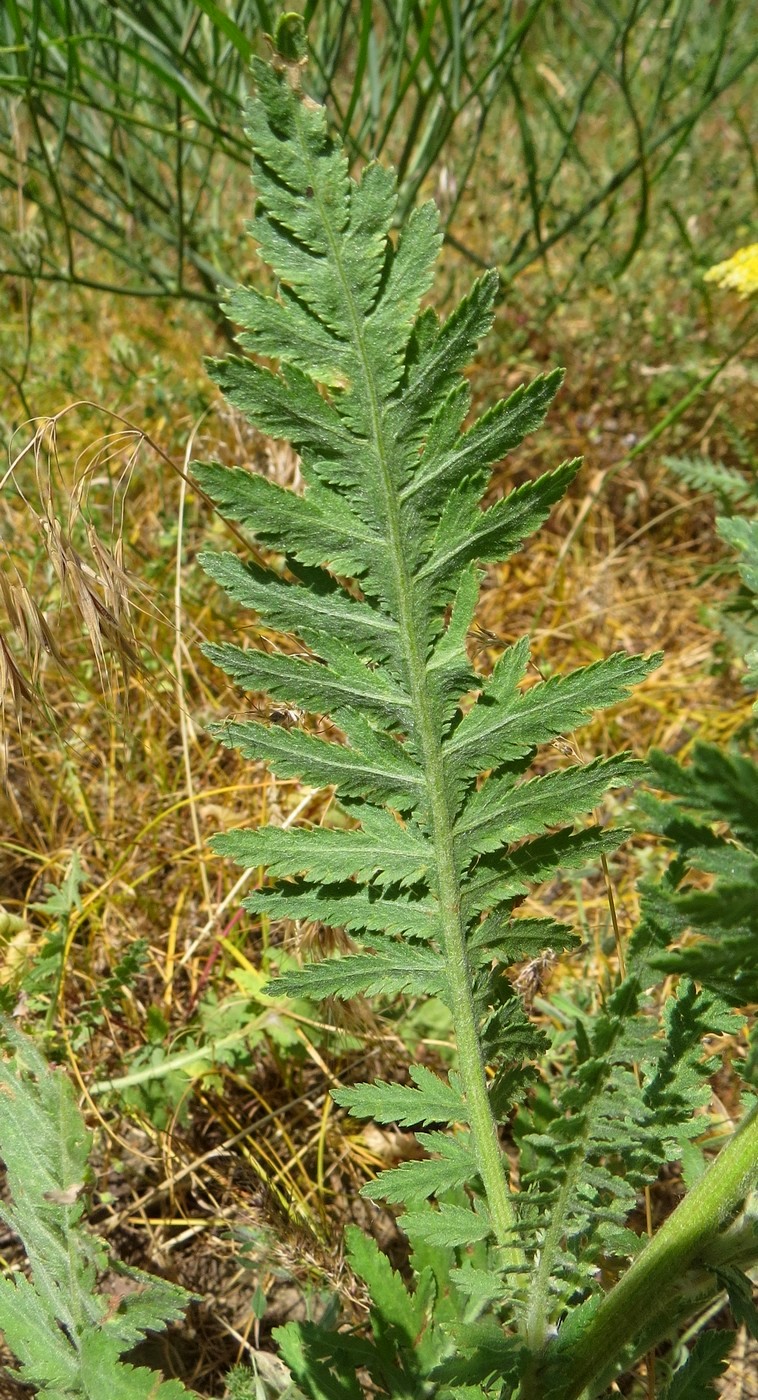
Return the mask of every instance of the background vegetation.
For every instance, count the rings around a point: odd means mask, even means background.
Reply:
[[[179,1355],[166,1338],[157,1362],[211,1397],[231,1361],[256,1359],[270,1394],[281,1379],[265,1343],[275,1322],[319,1308],[330,1289],[351,1290],[333,1243],[346,1220],[370,1225],[383,1247],[398,1249],[392,1219],[356,1199],[366,1175],[407,1152],[406,1135],[348,1124],[327,1093],[345,1075],[388,1075],[411,1054],[430,1066],[450,1058],[445,1012],[413,1005],[335,1007],[327,1022],[307,1003],[271,1003],[259,990],[283,954],[282,935],[240,909],[237,873],[208,853],[206,835],[224,825],[319,815],[326,799],[272,779],[209,741],[203,726],[241,708],[199,653],[200,640],[231,635],[231,614],[194,564],[197,550],[229,533],[183,475],[192,455],[254,465],[287,485],[297,480],[297,463],[282,446],[259,439],[216,397],[200,362],[226,336],[215,311],[217,283],[257,278],[254,252],[243,233],[252,200],[239,118],[248,58],[272,23],[267,6],[228,1],[116,5],[8,2],[0,19],[0,232],[5,320],[0,335],[0,419],[10,448],[0,496],[4,614],[0,643],[4,714],[0,932],[6,945],[0,999],[72,1070],[98,1135],[96,1222],[124,1260],[160,1271],[202,1294]],[[433,193],[446,217],[448,296],[471,276],[471,261],[497,264],[502,280],[502,309],[473,383],[477,407],[556,362],[567,365],[567,385],[532,450],[508,465],[508,485],[578,452],[587,459],[577,486],[532,547],[489,578],[477,624],[481,658],[530,629],[541,673],[568,669],[616,650],[666,650],[666,663],[620,712],[582,732],[582,756],[656,745],[685,759],[694,741],[746,737],[751,703],[741,684],[734,573],[713,524],[724,505],[710,463],[737,473],[754,514],[756,459],[751,437],[753,309],[702,280],[704,269],[750,239],[758,182],[750,123],[755,50],[748,3],[535,3],[529,4],[307,4],[312,77],[357,160],[379,153],[397,161],[405,203]],[[532,896],[533,911],[571,918],[585,933],[582,955],[524,970],[526,992],[539,1019],[549,982],[554,1006],[602,992],[617,958],[604,878],[591,871]],[[635,880],[662,865],[661,847],[641,835],[610,870],[623,932],[636,916]],[[733,1090],[726,1052],[702,1134],[727,1133]],[[284,953],[319,936],[316,928],[285,929]],[[722,1384],[736,1396],[747,1339]],[[655,1218],[664,1217],[676,1183],[659,1183]]]

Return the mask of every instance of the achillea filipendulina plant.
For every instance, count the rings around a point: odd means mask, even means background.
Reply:
[[[425,1155],[379,1174],[363,1193],[396,1208],[409,1244],[409,1269],[401,1276],[367,1233],[348,1229],[347,1257],[371,1298],[370,1328],[351,1328],[330,1311],[322,1324],[292,1323],[276,1334],[295,1383],[310,1400],[358,1400],[365,1394],[448,1400],[591,1400],[682,1330],[720,1292],[727,1290],[736,1320],[757,1325],[746,1271],[758,1258],[758,1233],[745,1203],[758,1178],[758,1108],[752,1106],[715,1157],[698,1145],[719,1035],[742,1036],[742,987],[752,995],[748,940],[710,927],[706,971],[689,957],[661,1012],[657,986],[683,928],[677,857],[662,898],[650,893],[617,981],[605,997],[577,996],[573,1021],[552,1032],[533,1024],[509,974],[514,964],[574,945],[572,928],[521,912],[531,886],[611,853],[625,833],[600,826],[591,814],[608,789],[629,787],[643,767],[627,754],[533,772],[537,752],[642,681],[658,659],[619,655],[524,689],[529,640],[516,640],[486,679],[473,670],[466,649],[484,564],[507,558],[538,528],[577,473],[572,461],[482,508],[491,468],[541,423],[561,379],[558,372],[539,377],[469,425],[470,393],[463,371],[491,320],[497,278],[485,274],[444,323],[423,306],[440,246],[436,210],[424,205],[392,236],[396,191],[392,172],[371,164],[356,183],[319,107],[303,93],[299,21],[285,16],[273,65],[254,64],[257,95],[248,112],[257,196],[255,237],[278,282],[275,296],[239,287],[228,305],[254,358],[217,361],[212,372],[229,400],[263,431],[292,443],[302,458],[302,496],[245,471],[210,464],[196,469],[205,490],[279,559],[266,568],[229,554],[204,556],[207,573],[290,644],[286,651],[211,645],[207,653],[245,688],[288,708],[291,726],[254,720],[220,726],[217,737],[287,777],[334,789],[340,817],[317,828],[238,830],[214,838],[215,850],[268,875],[246,906],[267,918],[313,921],[348,931],[355,949],[280,976],[276,995],[438,997],[451,1010],[458,1066],[445,1077],[420,1064],[392,1083],[354,1084],[334,1096],[352,1114],[415,1129]],[[115,1322],[103,1321],[101,1391],[74,1369],[59,1379],[40,1372],[44,1331],[27,1340],[22,1307],[38,1308],[70,1367],[80,1365],[79,1324],[63,1313],[70,1252],[31,1255],[45,1200],[77,1215],[86,1155],[68,1102],[58,1136],[73,1145],[71,1162],[12,1219],[42,1280],[40,1305],[23,1286],[0,1292],[0,1319],[39,1393],[55,1397],[136,1395],[119,1355],[124,1340]],[[707,1400],[733,1334],[704,1332],[683,1364],[675,1344],[648,1365],[649,1389],[669,1400]],[[723,876],[731,896],[757,855],[751,799],[728,833],[704,829],[699,868]],[[687,1192],[650,1238],[637,1213],[663,1167],[683,1162]],[[140,1329],[172,1316],[178,1300],[157,1290]],[[7,1111],[0,1114],[0,1146],[30,1153]],[[739,809],[747,769],[735,764],[720,786]],[[80,1292],[97,1293],[89,1245],[73,1280]],[[102,1307],[84,1299],[83,1329],[103,1319]],[[315,733],[299,724],[307,713],[329,720]],[[682,797],[691,807],[702,787],[697,773]],[[665,836],[679,840],[678,815],[671,810]],[[156,1380],[143,1394],[178,1394]]]
[[[330,721],[326,733],[253,721],[222,726],[217,737],[284,776],[333,789],[343,814],[339,824],[308,830],[237,830],[213,839],[215,850],[272,878],[245,903],[270,919],[314,920],[350,931],[356,950],[283,975],[276,991],[314,998],[409,994],[442,998],[453,1015],[459,1062],[447,1079],[417,1064],[408,1082],[362,1084],[334,1095],[354,1115],[416,1128],[427,1156],[378,1175],[365,1194],[401,1207],[416,1279],[410,1291],[371,1240],[351,1230],[349,1256],[374,1297],[374,1339],[297,1323],[279,1333],[282,1353],[308,1396],[360,1396],[359,1372],[389,1395],[595,1396],[717,1286],[706,1255],[755,1180],[758,1120],[754,1111],[651,1241],[630,1228],[629,1218],[665,1163],[681,1159],[700,1127],[692,1109],[709,1098],[703,1037],[740,1027],[718,994],[685,981],[658,1022],[649,996],[660,933],[642,924],[624,975],[598,1015],[578,1014],[574,1048],[562,1075],[551,1074],[549,1037],[531,1023],[506,971],[522,959],[572,946],[571,928],[517,913],[529,885],[611,851],[623,837],[586,819],[609,788],[631,785],[641,768],[627,753],[528,777],[536,752],[641,681],[658,660],[622,654],[523,691],[529,640],[510,646],[486,681],[472,670],[465,648],[484,564],[506,558],[536,530],[577,473],[574,460],[482,508],[491,468],[540,424],[560,381],[559,371],[540,377],[467,426],[472,396],[462,370],[491,323],[496,277],[485,274],[443,324],[423,303],[440,247],[438,217],[431,203],[412,212],[396,242],[390,233],[397,190],[392,172],[371,164],[355,182],[320,108],[304,94],[297,20],[284,18],[274,65],[253,64],[257,94],[248,111],[257,198],[254,236],[278,283],[275,296],[240,286],[228,300],[241,345],[257,358],[215,361],[211,373],[231,403],[264,432],[291,441],[301,456],[305,490],[300,497],[246,471],[209,464],[196,469],[205,492],[283,561],[269,571],[230,555],[205,555],[204,568],[230,595],[295,644],[295,654],[212,644],[206,653],[246,690]],[[500,1136],[519,1105],[519,1190]]]

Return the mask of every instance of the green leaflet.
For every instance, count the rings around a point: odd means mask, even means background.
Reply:
[[[466,1106],[460,1094],[454,1086],[446,1084],[437,1076],[422,1066],[412,1066],[409,1073],[415,1087],[377,1082],[334,1091],[334,1098],[340,1104],[348,1108],[353,1116],[374,1118],[379,1122],[396,1122],[401,1126],[409,1127],[419,1124],[425,1125],[437,1122],[467,1122]]]
[[[197,559],[208,575],[221,585],[232,598],[244,606],[265,614],[269,625],[298,634],[305,639],[337,638],[355,651],[382,658],[397,646],[398,626],[394,620],[350,596],[324,571],[310,570],[307,588],[285,582],[270,571],[265,571],[252,564],[245,564],[231,553],[201,553]]]
[[[107,1346],[105,1334],[101,1333],[87,1336],[83,1341],[82,1349],[81,1394],[88,1400],[100,1400],[105,1389],[110,1400],[189,1400],[191,1394],[179,1380],[164,1381],[155,1372],[144,1367],[115,1362],[116,1350]]]
[[[473,561],[488,562],[507,557],[545,521],[552,506],[564,495],[581,464],[578,458],[531,483],[525,484],[483,513],[472,499],[467,479],[451,492],[443,509],[432,545],[431,556],[420,570],[419,579],[441,584],[458,577],[461,570]]]
[[[418,1238],[431,1245],[440,1245],[453,1248],[474,1243],[488,1237],[492,1231],[492,1223],[484,1210],[480,1211],[453,1205],[442,1204],[435,1211],[429,1208],[407,1211],[403,1218],[403,1226],[413,1244]]]
[[[751,488],[751,482],[742,472],[728,467],[707,457],[698,455],[694,457],[676,457],[666,456],[663,460],[666,467],[674,472],[691,490],[711,495],[722,505],[737,508],[752,496],[755,488]]]
[[[482,857],[466,881],[463,908],[465,916],[492,908],[502,901],[509,900],[550,877],[556,868],[566,870],[594,862],[613,851],[632,834],[629,830],[590,828],[576,832],[565,829],[557,833],[539,837],[505,854],[499,853]]]
[[[296,1382],[305,1387],[307,1395],[314,1400],[363,1400],[362,1393],[355,1374],[344,1368],[337,1372],[330,1363],[335,1360],[333,1348],[323,1356],[319,1355],[314,1344],[321,1340],[321,1352],[328,1335],[307,1324],[289,1324],[275,1330],[273,1334],[283,1360],[289,1368]]]
[[[386,724],[407,724],[411,703],[409,697],[401,691],[378,669],[363,665],[340,643],[333,640],[328,648],[335,663],[333,667],[277,653],[269,653],[254,649],[244,650],[231,644],[204,644],[203,649],[206,656],[223,670],[244,690],[267,693],[271,696],[312,712],[329,712],[338,716],[344,708],[364,710]]]
[[[266,888],[255,891],[244,900],[245,908],[254,913],[263,913],[272,919],[312,920],[349,931],[381,931],[394,934],[407,934],[414,938],[429,941],[439,938],[441,933],[437,905],[429,898],[400,893],[395,897],[388,897],[376,883],[366,887],[349,880],[337,885],[281,884],[274,889]]]
[[[469,941],[470,949],[476,950],[482,962],[496,958],[503,963],[510,964],[536,957],[548,949],[558,952],[569,948],[576,943],[576,935],[570,927],[548,918],[512,917],[509,911],[489,915],[476,929]]]
[[[751,1278],[735,1265],[727,1265],[717,1271],[718,1282],[726,1289],[734,1320],[739,1325],[744,1326],[753,1340],[758,1339],[758,1310],[753,1298],[753,1284]]]
[[[468,385],[456,386],[444,401],[431,425],[421,465],[401,494],[403,501],[415,497],[428,509],[440,492],[444,492],[465,477],[486,477],[491,466],[520,444],[526,435],[540,427],[563,378],[563,371],[555,370],[545,376],[539,376],[528,386],[521,385],[509,398],[496,404],[478,419],[467,432],[460,434],[460,426],[468,405]],[[461,398],[461,389],[466,393],[463,402],[459,404],[455,400]]]
[[[374,949],[370,955],[358,954],[320,962],[299,971],[286,972],[276,980],[277,993],[297,997],[324,998],[334,996],[345,1000],[359,994],[392,996],[401,993],[445,996],[448,986],[444,960],[436,950],[416,943],[408,944],[365,932],[361,941]]]
[[[49,1310],[35,1288],[22,1276],[17,1276],[13,1281],[9,1278],[0,1278],[0,1320],[6,1343],[21,1364],[20,1377],[30,1384],[40,1387],[44,1395],[45,1388],[56,1387],[63,1394],[76,1384],[78,1367],[76,1355],[54,1323]]]
[[[306,497],[300,497],[242,469],[231,469],[215,464],[195,463],[192,471],[203,489],[217,505],[223,515],[253,527],[258,538],[309,565],[328,565],[337,573],[360,577],[369,568],[378,573],[383,555],[382,536],[368,528],[344,503],[342,498],[324,499],[313,486]]]
[[[568,675],[552,678],[523,692],[515,690],[516,677],[510,675],[511,653],[506,653],[483,690],[479,702],[468,713],[446,744],[446,751],[455,772],[467,777],[515,758],[523,757],[534,745],[548,742],[558,735],[574,728],[596,709],[618,703],[660,663],[660,653],[648,659],[619,653]],[[528,646],[522,641],[512,652],[528,661]]]
[[[518,1378],[523,1372],[523,1344],[516,1338],[506,1336],[496,1317],[486,1315],[480,1320],[469,1319],[454,1332],[456,1347],[435,1373],[435,1378],[446,1383],[440,1393],[445,1397],[452,1397],[456,1400],[477,1400],[481,1397],[510,1397],[518,1394]]]
[[[370,1323],[373,1341],[346,1331],[327,1330],[308,1323],[292,1323],[275,1333],[280,1348],[297,1381],[314,1400],[324,1397],[352,1397],[366,1393],[354,1377],[357,1367],[368,1374],[379,1391],[401,1400],[412,1400],[432,1370],[442,1343],[434,1318],[435,1280],[430,1269],[423,1269],[412,1292],[371,1237],[351,1225],[345,1231],[348,1259],[354,1273],[364,1282],[370,1301]]]
[[[394,1168],[383,1171],[363,1188],[361,1193],[365,1198],[410,1205],[472,1182],[477,1174],[476,1164],[472,1156],[469,1140],[461,1135],[452,1136],[439,1132],[429,1133],[417,1132],[416,1137],[421,1146],[429,1152],[438,1154],[419,1161],[415,1160],[407,1161]]]
[[[556,1316],[579,1278],[586,1278],[588,1288],[598,1260],[610,1254],[631,1255],[640,1249],[640,1239],[624,1225],[643,1187],[655,1179],[662,1164],[682,1156],[682,1143],[698,1131],[693,1111],[707,1102],[713,1061],[703,1060],[702,1037],[712,1031],[723,1033],[729,1024],[723,1005],[685,982],[667,1004],[663,1038],[651,1038],[640,991],[650,978],[649,966],[635,953],[629,975],[610,999],[605,1014],[576,1022],[573,1068],[555,1102],[548,1105],[538,1099],[520,1117],[523,1219],[531,1221],[540,1254],[535,1259],[535,1295],[544,1288],[549,1294],[551,1315]]]
[[[493,318],[493,306],[499,283],[498,273],[494,269],[484,273],[440,328],[431,310],[417,322],[416,333],[409,346],[409,379],[407,391],[397,403],[392,405],[393,423],[397,424],[398,437],[402,440],[419,437],[434,411],[457,383],[461,372],[468,364],[480,341],[490,328]]]
[[[374,1330],[381,1337],[391,1331],[396,1332],[412,1348],[423,1326],[426,1301],[423,1290],[417,1290],[415,1295],[409,1293],[399,1273],[394,1270],[373,1239],[354,1226],[348,1226],[345,1234],[348,1256],[355,1273],[368,1285],[375,1315]]]
[[[314,787],[335,785],[344,797],[365,797],[391,803],[403,812],[415,807],[423,794],[423,777],[407,757],[400,745],[365,726],[358,726],[358,715],[350,719],[343,710],[339,716],[342,729],[355,732],[359,748],[328,741],[297,730],[251,722],[230,722],[209,727],[209,731],[226,746],[237,748],[247,758],[266,761],[278,777],[298,776]]]
[[[630,784],[638,777],[643,766],[625,753],[608,759],[599,758],[585,765],[575,765],[515,786],[512,779],[492,778],[472,794],[455,827],[459,860],[463,869],[476,854],[491,852],[506,843],[515,841],[545,826],[568,822],[576,814],[591,810],[609,788]]]
[[[716,1400],[717,1392],[711,1382],[723,1374],[727,1367],[727,1357],[735,1339],[734,1332],[718,1331],[704,1331],[697,1339],[684,1365],[677,1370],[664,1395],[664,1400]]]
[[[272,875],[293,875],[307,873],[326,883],[356,875],[365,879],[377,877],[386,883],[413,881],[428,870],[431,853],[427,843],[387,814],[378,811],[363,816],[363,830],[348,831],[325,828],[285,830],[269,826],[256,830],[236,830],[211,838],[214,849],[248,868],[266,865]]]
[[[666,792],[680,799],[680,805],[684,810],[706,815],[709,820],[722,820],[728,822],[736,836],[749,843],[755,843],[758,830],[758,790],[756,786],[756,764],[743,755],[703,743],[694,745],[692,763],[686,767],[681,766],[673,758],[659,750],[652,750],[648,760],[653,780],[660,779],[658,786],[665,788]]]

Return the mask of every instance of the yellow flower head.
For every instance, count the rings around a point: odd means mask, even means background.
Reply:
[[[758,243],[754,243],[737,251],[728,259],[711,267],[705,274],[705,281],[714,282],[721,287],[733,290],[743,297],[747,297],[758,292]]]

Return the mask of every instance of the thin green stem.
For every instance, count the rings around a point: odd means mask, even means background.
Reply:
[[[556,1198],[550,1207],[550,1219],[540,1248],[537,1267],[529,1283],[529,1305],[523,1330],[530,1350],[537,1359],[545,1343],[549,1321],[549,1311],[554,1264],[566,1227],[566,1215],[586,1161],[586,1151],[596,1125],[596,1115],[602,1104],[608,1081],[607,1076],[602,1076],[598,1080],[592,1095],[584,1104],[581,1115],[577,1115],[576,1134],[571,1153],[566,1163],[564,1177]],[[612,1048],[623,1029],[623,1022],[617,1021],[612,1040],[607,1043],[605,1053],[612,1061]]]

